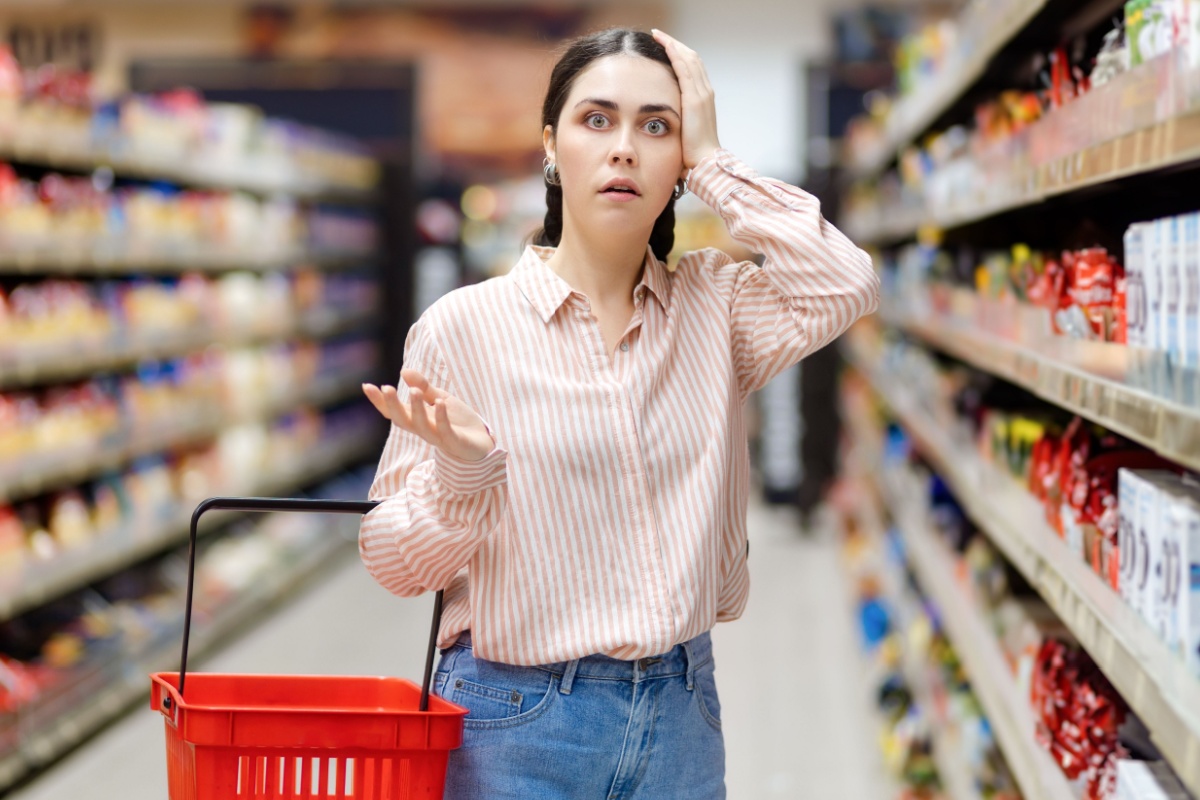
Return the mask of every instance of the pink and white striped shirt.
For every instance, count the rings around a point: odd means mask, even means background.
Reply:
[[[361,557],[377,582],[401,597],[446,588],[439,646],[446,647],[469,628],[477,657],[524,666],[551,663],[601,653],[625,660],[655,655],[742,614],[748,595],[746,516],[751,476],[742,407],[748,395],[878,307],[878,280],[869,257],[821,217],[818,201],[798,188],[759,176],[724,149],[691,170],[690,189],[722,216],[733,238],[766,257],[763,268],[711,249],[686,254],[672,273],[648,251],[629,326],[616,350],[607,353],[587,300],[543,263],[553,249],[529,247],[509,275],[452,292],[427,310],[409,332],[404,362],[474,408],[488,422],[498,446],[479,463],[456,460],[393,425],[369,497],[385,501],[364,518],[360,533]]]

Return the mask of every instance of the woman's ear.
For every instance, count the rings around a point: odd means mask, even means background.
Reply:
[[[554,128],[550,125],[546,125],[543,130],[543,146],[547,157],[552,163],[555,162],[555,145]]]

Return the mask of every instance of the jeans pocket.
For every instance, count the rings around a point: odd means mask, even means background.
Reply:
[[[446,677],[444,698],[469,710],[463,724],[467,729],[502,728],[514,727],[530,722],[544,714],[552,706],[557,695],[557,677],[543,670],[529,670],[527,675],[514,675],[501,677],[472,675],[464,671],[456,670]]]
[[[715,681],[715,671],[712,662],[696,670],[694,677],[694,694],[701,714],[708,723],[717,730],[721,731],[721,709]]]

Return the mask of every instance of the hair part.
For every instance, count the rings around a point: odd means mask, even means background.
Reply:
[[[640,56],[664,64],[674,74],[670,59],[665,49],[648,33],[627,29],[614,28],[584,36],[571,42],[552,71],[542,110],[542,126],[549,126],[557,133],[559,119],[576,78],[595,61],[608,56],[625,54]],[[533,234],[532,242],[537,245],[557,247],[561,242],[563,222],[563,187],[546,182],[546,200],[547,210],[542,228]],[[665,261],[674,245],[675,199],[673,194],[655,222],[649,240],[652,251],[658,259]]]

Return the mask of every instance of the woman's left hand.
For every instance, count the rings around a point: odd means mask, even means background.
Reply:
[[[680,86],[682,107],[682,142],[684,165],[689,170],[720,147],[718,138],[714,94],[703,63],[698,54],[677,40],[657,29],[652,29],[652,35],[666,50]]]

